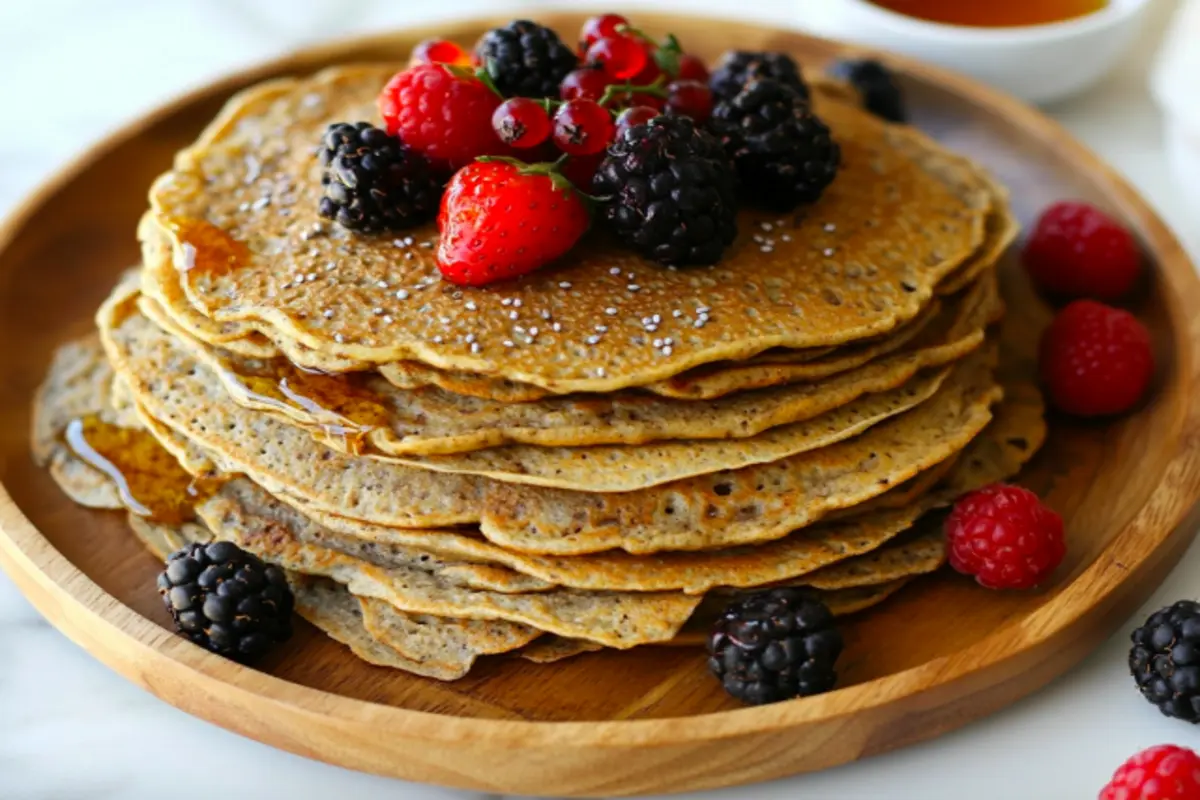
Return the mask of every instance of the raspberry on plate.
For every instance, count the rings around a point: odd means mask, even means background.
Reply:
[[[1061,410],[1074,415],[1090,417],[1118,414],[1135,406],[1145,394],[1153,376],[1154,363],[1149,334],[1143,325],[1129,312],[1089,300],[1077,300],[1062,309],[1042,336],[1038,369],[1052,401]]]
[[[944,523],[950,564],[961,573],[975,577],[979,584],[989,589],[1028,589],[1037,586],[1061,563],[1065,554],[1065,543],[1062,518],[1042,503],[1035,493],[1023,488],[1004,484],[995,484],[965,495],[959,500]]]
[[[1117,769],[1109,783],[1101,790],[1098,800],[1200,800],[1200,756],[1190,749],[1173,745],[1158,745],[1136,754]]]
[[[512,152],[493,132],[492,116],[502,99],[477,78],[452,71],[444,65],[420,64],[396,74],[385,86],[378,99],[378,107],[388,133],[399,137],[406,146],[429,159],[438,171],[447,172],[462,167],[481,155],[507,155]]]
[[[1023,253],[1023,260],[1027,270],[1037,284],[1051,294],[1069,298],[1088,297],[1109,300],[1119,297],[1131,289],[1140,274],[1141,258],[1136,241],[1127,229],[1108,215],[1088,204],[1080,202],[1059,202],[1046,209],[1038,220]]]

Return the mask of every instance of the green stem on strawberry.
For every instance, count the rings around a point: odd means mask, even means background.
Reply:
[[[553,162],[528,163],[509,156],[477,156],[476,161],[486,163],[503,163],[517,168],[519,174],[526,175],[542,175],[549,178],[556,189],[565,191],[570,190],[576,194],[588,204],[589,212],[597,205],[604,202],[609,198],[592,195],[584,191],[576,185],[561,172],[562,168],[571,156],[565,153]]]

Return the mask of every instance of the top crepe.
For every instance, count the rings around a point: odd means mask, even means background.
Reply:
[[[993,197],[980,169],[908,127],[888,125],[851,106],[819,96],[816,107],[843,149],[843,169],[819,202],[787,218],[746,211],[739,218],[740,237],[718,266],[674,271],[650,263],[596,234],[550,269],[480,290],[443,284],[433,259],[437,233],[432,225],[395,238],[354,234],[318,219],[319,169],[312,150],[330,122],[374,118],[374,98],[395,67],[356,65],[332,69],[307,79],[270,82],[238,95],[150,191],[154,219],[170,238],[184,291],[193,307],[215,323],[241,322],[309,348],[309,366],[332,368],[415,360],[442,369],[464,370],[541,386],[557,392],[613,390],[662,380],[704,363],[745,358],[774,347],[801,348],[836,345],[886,333],[916,316],[930,301],[938,284],[982,246]]]

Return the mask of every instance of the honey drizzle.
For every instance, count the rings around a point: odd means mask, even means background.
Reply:
[[[204,220],[185,218],[167,218],[164,223],[177,240],[182,253],[175,257],[175,266],[180,272],[220,276],[248,264],[251,254],[246,244],[235,239],[222,229]]]
[[[359,385],[356,376],[315,372],[298,368],[284,359],[275,359],[254,370],[243,367],[236,370],[226,363],[219,367],[229,387],[242,401],[282,412],[303,426],[344,440],[348,452],[361,455],[369,432],[388,425],[389,415],[385,406],[374,393]],[[294,412],[301,412],[299,420]]]
[[[869,0],[874,4],[907,16],[941,23],[979,27],[1008,27],[1054,23],[1076,18],[1101,10],[1108,4],[1107,0]]]
[[[210,479],[194,479],[164,447],[147,431],[120,427],[104,421],[98,415],[90,414],[70,421],[64,433],[65,442],[74,454],[110,479],[116,487],[122,504],[135,514],[163,524],[179,524],[194,519],[194,506],[214,492],[218,482]]]

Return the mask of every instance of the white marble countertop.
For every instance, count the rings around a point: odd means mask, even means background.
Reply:
[[[313,39],[497,9],[504,4],[482,0],[444,0],[438,4],[360,0],[108,0],[3,0],[0,14],[0,214],[87,143],[189,86]],[[49,627],[0,573],[0,800],[55,800],[168,797],[177,800],[218,797],[464,800],[482,795],[407,784],[345,771],[268,748],[185,715],[118,677]],[[1200,591],[1200,545],[1195,545],[1142,611],[1079,667],[1037,694],[989,718],[933,742],[827,772],[760,786],[689,796],[711,800],[771,800],[801,797],[876,800],[984,800],[1092,798],[1124,757],[1146,746],[1170,741],[1200,749],[1200,730],[1162,717],[1135,692],[1125,668],[1127,633],[1149,610]],[[1147,68],[1173,3],[1161,0],[1136,52],[1101,87],[1050,112],[1132,180],[1200,254],[1200,229],[1192,225],[1161,151],[1159,117],[1145,91]],[[669,0],[652,3],[657,7],[747,17],[796,26],[824,0],[738,2]],[[524,0],[511,5],[528,9],[547,4]]]

